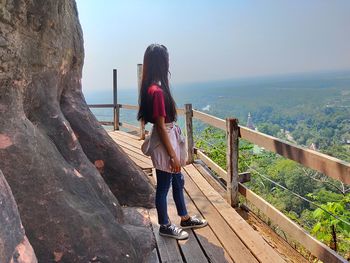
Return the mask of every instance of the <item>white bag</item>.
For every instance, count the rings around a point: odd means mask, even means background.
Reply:
[[[149,135],[145,139],[141,147],[141,151],[146,155],[152,157],[152,161],[160,166],[164,167],[169,164],[164,164],[165,160],[170,160],[167,152],[164,146],[160,145],[161,141],[157,132],[157,131],[154,125]],[[172,123],[166,123],[166,126],[169,138],[172,145],[176,154],[179,159],[181,166],[185,166],[187,161],[188,155],[185,139],[186,138],[182,135],[180,127]]]
[[[151,156],[152,153],[154,148],[160,144],[160,141],[157,133],[155,127],[154,129],[154,125],[149,135],[145,137],[145,139],[142,145],[141,146],[141,151],[147,156]]]

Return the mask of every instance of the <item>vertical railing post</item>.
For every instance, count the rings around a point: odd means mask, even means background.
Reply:
[[[143,66],[142,64],[138,64],[137,67],[137,71],[138,87],[138,95],[140,96],[141,89],[142,75]],[[140,121],[140,139],[145,139],[145,125],[143,121]]]
[[[114,130],[119,130],[119,106],[117,102],[117,69],[113,69],[113,116],[114,114],[113,122]]]
[[[188,153],[188,158],[187,162],[189,163],[193,163],[194,159],[194,149],[193,130],[193,117],[192,104],[185,104],[185,113],[186,133],[186,141]]]
[[[227,151],[226,155],[227,161],[227,200],[230,205],[234,207],[238,207],[238,167],[239,145],[239,134],[238,119],[228,118],[226,120]]]

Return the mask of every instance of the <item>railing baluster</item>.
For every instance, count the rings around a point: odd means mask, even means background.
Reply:
[[[230,205],[234,207],[238,207],[238,176],[239,178],[238,169],[239,143],[239,134],[238,119],[228,118],[226,120],[226,125],[227,147],[227,152],[226,156],[227,160],[227,200]]]
[[[188,163],[193,163],[194,159],[194,149],[193,130],[193,117],[192,104],[185,104],[185,112],[186,132],[186,139],[188,154]]]
[[[117,102],[117,69],[113,69],[113,116],[114,114],[113,122],[114,130],[119,130],[119,106]]]
[[[143,64],[137,64],[137,70],[138,86],[138,97],[140,96],[141,88],[142,76]],[[145,125],[143,121],[140,121],[140,139],[145,139]]]

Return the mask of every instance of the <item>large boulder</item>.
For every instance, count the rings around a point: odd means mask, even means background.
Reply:
[[[147,225],[136,227],[132,217],[125,217],[121,205],[153,207],[154,190],[146,176],[111,139],[97,121],[86,105],[81,89],[82,66],[84,57],[82,31],[78,19],[76,3],[72,0],[2,0],[0,6],[0,166],[13,192],[29,240],[33,246],[39,262],[143,262],[154,246],[153,236]],[[96,162],[103,173],[103,178],[95,166]]]
[[[14,198],[13,198],[11,190],[6,181],[1,171],[0,172],[0,240],[0,262],[5,263],[15,262],[28,263],[38,263],[32,247],[28,241],[24,231]]]

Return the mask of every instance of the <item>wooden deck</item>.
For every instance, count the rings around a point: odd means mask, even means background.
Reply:
[[[154,209],[149,210],[149,214],[157,245],[152,262],[215,262],[219,263],[226,262],[264,262],[268,263],[289,261],[274,250],[226,201],[203,176],[203,169],[197,165],[191,165],[184,167],[183,172],[185,179],[185,196],[189,213],[199,215],[208,220],[209,226],[204,228],[188,231],[190,235],[188,240],[180,241],[164,237],[158,236],[158,228],[156,210]],[[108,133],[123,149],[137,165],[141,167],[150,177],[152,182],[156,184],[152,163],[149,157],[143,155],[140,149],[142,143],[137,136],[121,131],[113,131]],[[169,203],[168,207],[170,219],[175,223],[179,224],[179,219],[176,213],[176,208],[170,192],[167,199]]]

